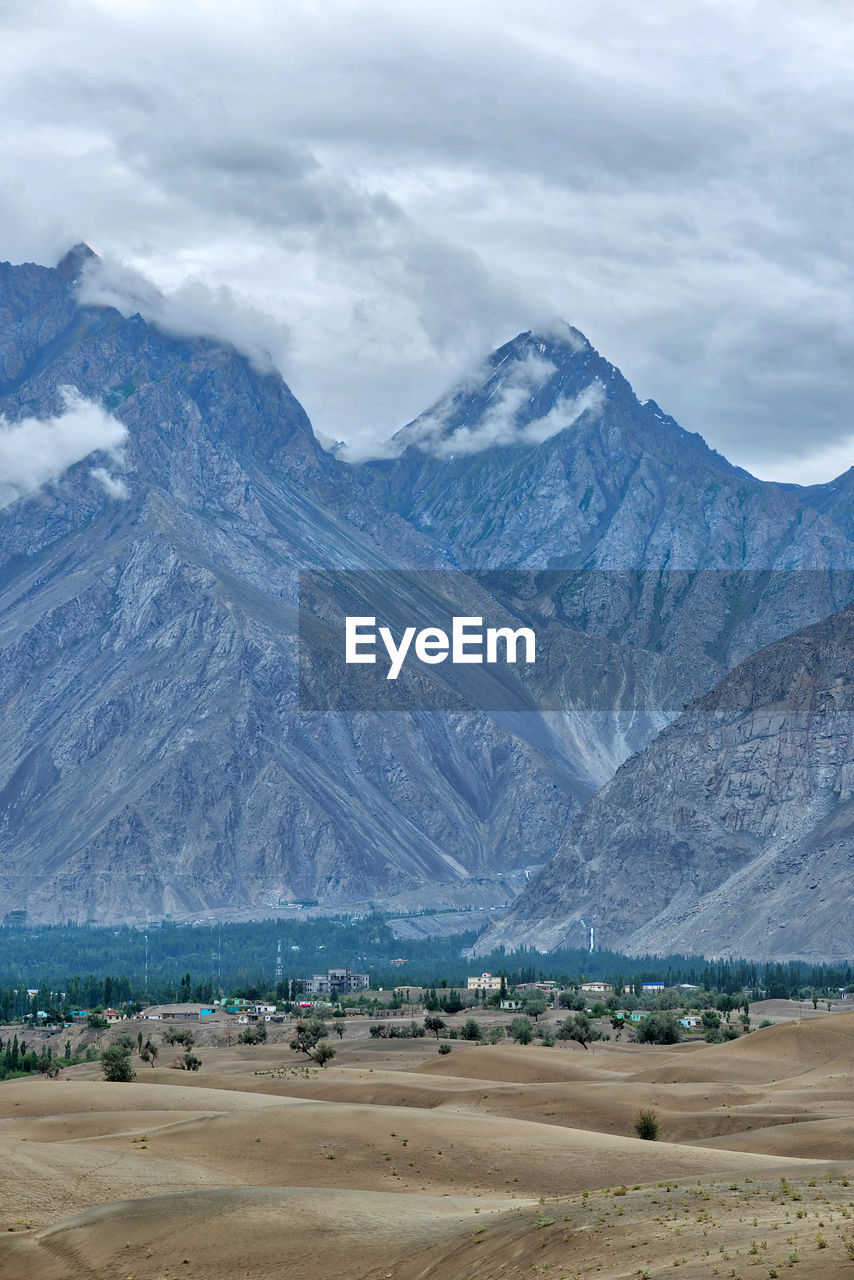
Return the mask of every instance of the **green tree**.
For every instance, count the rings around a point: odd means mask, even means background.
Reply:
[[[132,1066],[130,1051],[122,1045],[114,1044],[104,1049],[101,1055],[101,1067],[104,1079],[110,1082],[129,1082],[134,1080],[136,1074]]]
[[[154,1068],[159,1052],[158,1046],[148,1038],[139,1050],[139,1054],[142,1061],[148,1062]]]
[[[300,1020],[296,1023],[293,1034],[289,1042],[289,1046],[292,1050],[303,1053],[309,1056],[314,1056],[314,1050],[320,1042],[328,1033],[328,1028],[324,1021],[312,1018],[307,1020]]]
[[[580,1013],[569,1015],[559,1027],[557,1031],[557,1038],[578,1043],[587,1051],[589,1043],[603,1039],[603,1033],[592,1024],[586,1013]]]
[[[202,1064],[202,1060],[188,1049],[181,1060],[181,1069],[197,1072]]]
[[[724,994],[719,997],[716,1002],[716,1006],[719,1011],[724,1014],[727,1022],[729,1022],[731,1014],[736,1006],[735,1002],[730,994]]]
[[[477,1021],[473,1018],[469,1018],[464,1023],[460,1031],[461,1037],[466,1040],[473,1041],[479,1041],[481,1038],[481,1029]]]
[[[533,1018],[536,1023],[540,1015],[545,1012],[548,1007],[548,1002],[543,992],[536,990],[525,994],[521,1003],[521,1008],[523,1013]]]
[[[446,1023],[440,1016],[430,1013],[426,1013],[424,1019],[424,1023],[425,1029],[429,1032],[434,1033],[438,1041],[440,1032],[446,1027]]]
[[[682,1028],[672,1012],[664,1011],[649,1014],[639,1025],[637,1031],[638,1042],[652,1044],[674,1044],[680,1042],[682,1038]]]

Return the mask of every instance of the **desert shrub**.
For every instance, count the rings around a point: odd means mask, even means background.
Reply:
[[[336,1049],[326,1041],[322,1041],[315,1045],[311,1055],[316,1064],[321,1067],[325,1067],[326,1063],[336,1056]]]
[[[180,1063],[182,1069],[197,1072],[202,1064],[202,1060],[187,1049]]]
[[[505,1033],[503,1027],[499,1025],[494,1025],[489,1032],[489,1042],[492,1044],[498,1044],[504,1037]]]
[[[641,1109],[634,1123],[634,1129],[637,1137],[644,1140],[655,1141],[660,1138],[660,1121],[656,1112],[651,1109]]]
[[[194,1046],[194,1036],[192,1031],[188,1029],[179,1029],[173,1026],[164,1029],[163,1036],[164,1042],[170,1045],[174,1045],[178,1044],[183,1045],[188,1051]]]
[[[460,1031],[461,1038],[471,1041],[479,1041],[481,1038],[481,1029],[475,1018],[470,1018],[465,1021]]]
[[[450,1045],[446,1043],[440,1043],[438,1046],[438,1053],[441,1055],[445,1055],[449,1054],[452,1050]]]
[[[722,1025],[705,1033],[704,1038],[708,1043],[724,1043],[739,1038],[741,1032],[737,1027],[733,1026]]]
[[[267,1030],[265,1022],[246,1026],[238,1038],[238,1044],[253,1045],[266,1042],[267,1036]],[[294,1047],[292,1041],[290,1047]],[[298,1022],[297,1027],[301,1026]],[[324,1034],[326,1029],[324,1025]]]
[[[512,1039],[518,1043],[527,1045],[531,1043],[533,1039],[533,1027],[528,1017],[520,1016],[513,1019],[510,1026],[510,1032]]]
[[[544,1047],[553,1047],[555,1044],[555,1036],[551,1030],[547,1028],[542,1028],[538,1033],[539,1039]]]

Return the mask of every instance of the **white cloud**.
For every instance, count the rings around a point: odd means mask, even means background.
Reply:
[[[113,477],[105,467],[98,467],[90,470],[90,474],[104,489],[108,496],[116,500],[125,500],[129,498],[130,492],[126,483],[119,477]]]
[[[169,293],[163,293],[139,271],[113,259],[96,257],[86,261],[78,289],[81,304],[114,307],[126,316],[137,314],[171,335],[184,338],[203,337],[230,344],[247,357],[264,374],[283,367],[288,340],[287,328],[258,310],[237,299],[229,288],[223,285],[213,288],[196,279],[187,279]]]
[[[341,452],[350,461],[396,456],[411,444],[442,459],[478,452],[490,447],[520,444],[538,444],[574,424],[585,412],[598,413],[604,403],[605,391],[597,379],[575,396],[559,393],[548,412],[537,416],[531,407],[537,395],[558,372],[557,366],[529,345],[521,358],[508,358],[496,368],[481,366],[429,411],[415,420],[389,440],[375,447],[349,448]],[[485,409],[477,408],[477,425],[471,428],[459,420],[466,412],[466,398],[491,380],[495,380]],[[551,333],[579,351],[584,345],[582,337],[565,326],[554,327]]]
[[[45,419],[30,417],[11,424],[0,416],[0,506],[4,506],[56,480],[73,465],[94,453],[103,452],[114,455],[127,438],[127,428],[97,404],[84,398],[74,388],[64,387],[62,393],[65,409],[60,415]]]

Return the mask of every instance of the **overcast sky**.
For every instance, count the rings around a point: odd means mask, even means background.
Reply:
[[[267,348],[322,434],[358,442],[384,438],[423,409],[494,345],[559,315],[577,327],[635,386],[729,457],[765,477],[806,481],[827,479],[854,463],[853,261],[854,6],[847,0],[513,0],[294,0],[102,1],[0,0],[3,99],[0,120],[0,258],[51,263],[77,239],[154,281],[188,323],[235,336],[249,349]]]

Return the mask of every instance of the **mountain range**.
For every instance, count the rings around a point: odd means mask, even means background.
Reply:
[[[558,945],[592,926],[604,945],[646,950],[702,948],[766,954],[837,954],[835,915],[804,911],[814,883],[838,903],[844,872],[848,761],[837,730],[794,732],[784,700],[808,636],[825,637],[838,662],[822,668],[823,639],[811,648],[814,697],[848,687],[842,637],[854,591],[853,473],[809,490],[761,482],[728,462],[633,389],[576,329],[520,334],[384,445],[377,460],[352,464],[318,444],[307,415],[281,379],[220,342],[172,336],[137,316],[81,302],[80,285],[94,258],[81,244],[56,267],[0,265],[0,408],[9,434],[22,424],[61,423],[73,404],[97,405],[123,439],[22,488],[0,480],[0,668],[5,730],[0,747],[0,890],[6,910],[26,910],[31,920],[138,920],[151,916],[250,916],[308,900],[328,909],[494,906],[515,897],[533,868],[541,868],[482,944]],[[298,678],[300,611],[319,621],[352,590],[353,571],[381,576],[391,617],[404,617],[428,575],[447,604],[464,599],[488,615],[536,625],[552,655],[545,671],[510,677],[501,706],[482,696],[442,703],[443,674],[432,668],[424,697],[394,711],[336,705],[335,672],[322,669],[329,707],[306,707]],[[734,874],[753,910],[742,936],[724,906]],[[329,571],[333,599],[299,599],[305,570]],[[755,672],[777,673],[778,685],[758,690]],[[745,689],[762,699],[744,710]]]

